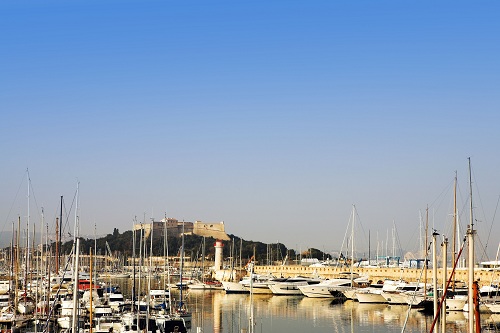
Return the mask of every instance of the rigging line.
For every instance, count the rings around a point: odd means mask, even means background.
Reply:
[[[47,333],[49,324],[49,321],[59,298],[59,293],[63,284],[63,281],[69,265],[72,260],[74,254],[74,250],[75,246],[73,246],[72,251],[69,255],[64,269],[62,277],[53,302],[48,314],[46,323],[43,330],[43,333]],[[78,274],[78,272],[75,273]]]
[[[27,170],[28,175],[29,185],[31,192],[32,195],[35,203],[35,207],[37,208],[38,217],[40,217],[41,216],[40,209],[37,202],[33,186],[32,185],[31,179],[29,174],[29,170]]]
[[[486,247],[488,246],[489,241],[492,231],[493,223],[495,219],[498,207],[500,200],[500,195],[499,195],[496,206],[494,212],[493,217],[491,222],[489,231],[487,237],[486,243]],[[485,249],[486,252],[486,248]]]
[[[362,232],[364,239],[365,242],[368,242],[365,230],[364,229],[362,222],[357,210],[356,206],[354,204],[354,209],[357,219],[359,225],[362,231]]]
[[[482,245],[484,244],[482,243],[480,238],[478,237],[477,241],[479,242],[480,248],[482,251],[481,257],[480,257],[479,261],[483,261],[483,260],[485,257],[488,258],[486,252],[487,243],[486,245]]]
[[[349,221],[348,225],[347,225],[345,234],[342,243],[339,255],[339,258],[344,248],[344,245],[346,241],[347,235],[349,228],[351,222],[354,223],[351,220],[352,216],[352,211],[350,214]],[[339,264],[337,260],[337,265]],[[346,248],[348,246],[347,244]]]
[[[424,271],[426,268],[427,270],[428,251],[426,251],[425,258],[424,257],[425,263],[420,271],[420,273],[419,277],[417,281],[417,284],[414,291],[410,302],[409,305],[404,323],[402,329],[402,333],[405,331],[409,318],[410,312],[413,304],[416,298],[418,286],[420,285]],[[428,250],[430,250],[430,247],[432,243],[432,240],[429,244]],[[424,290],[424,294],[428,291]]]
[[[72,208],[75,203],[78,190],[76,190],[74,195],[73,200],[71,204],[70,209],[69,211],[65,210],[66,212],[66,221],[64,225],[64,227],[62,227],[62,233],[63,235],[66,228],[66,227],[71,231],[70,227],[68,226],[69,222],[69,217],[71,213]],[[63,241],[61,240],[60,240],[61,242]],[[76,232],[75,230],[74,232]]]
[[[58,199],[58,204],[56,208],[54,209],[56,209],[54,214],[52,218],[53,219],[48,219],[51,221],[55,221],[58,216],[59,218],[59,214],[58,214],[60,207],[60,203]],[[55,224],[52,224],[50,227],[50,231],[55,233]]]
[[[14,206],[17,200],[17,198],[21,189],[22,185],[23,186],[26,175],[26,172],[24,172],[20,183],[13,202],[12,203],[11,207],[5,221],[1,231],[3,233],[4,230],[8,220],[9,219]]]
[[[486,219],[486,215],[484,210],[484,206],[482,200],[481,195],[479,191],[479,187],[477,185],[477,181],[475,175],[474,170],[472,170],[472,174],[474,175],[474,180],[476,180],[474,183],[477,195],[479,198],[480,207],[481,207],[482,216]],[[483,247],[482,241],[481,243],[479,236],[479,242],[482,246],[482,253],[480,261],[482,261],[485,257],[487,258],[486,250],[488,246],[489,236],[486,243]],[[476,222],[480,222],[481,221],[475,220]]]
[[[55,214],[54,214],[52,219],[49,220],[51,221],[55,221],[58,216],[57,213],[58,215],[58,211],[59,207],[56,207],[56,210]],[[50,232],[54,232],[55,235],[55,225],[53,224],[50,228]]]
[[[397,231],[396,225],[394,222],[394,226],[396,241],[397,245],[399,248],[401,258],[404,260],[404,255],[403,250],[399,236],[398,229]]]
[[[434,208],[434,204],[442,197],[444,198],[447,193],[451,190],[452,186],[454,183],[454,176],[451,182],[450,180],[450,182],[442,191],[434,200],[429,206],[428,208]],[[439,204],[438,207],[440,206]]]

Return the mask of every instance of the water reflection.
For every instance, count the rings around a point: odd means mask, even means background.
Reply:
[[[432,322],[432,316],[425,315],[416,309],[409,311],[407,306],[380,304],[361,304],[357,302],[347,301],[342,303],[334,302],[330,299],[318,299],[296,296],[253,295],[253,305],[248,294],[226,294],[222,291],[213,291],[193,290],[185,293],[185,301],[193,315],[191,332],[197,332],[197,327],[203,333],[240,333],[248,329],[250,324],[249,319],[252,306],[254,310],[255,332],[274,332],[278,333],[287,332],[382,332],[387,333],[400,332],[406,321],[407,325],[405,332],[428,332]],[[467,319],[462,312],[452,312],[447,315],[447,332],[465,332],[467,328]],[[125,297],[130,297],[131,285],[131,279],[117,281],[121,287]],[[493,323],[500,318],[491,315],[482,317],[482,323]],[[156,279],[152,284],[154,288],[163,287],[163,282]],[[178,299],[179,295],[178,290],[172,290],[172,297]]]

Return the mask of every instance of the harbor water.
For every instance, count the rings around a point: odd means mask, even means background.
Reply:
[[[262,295],[236,294],[227,294],[222,290],[205,291],[201,290],[185,290],[183,294],[183,299],[192,315],[191,332],[218,333],[234,333],[251,332],[250,327],[253,322],[253,332],[271,332],[275,333],[296,332],[368,332],[381,333],[402,332],[405,325],[405,332],[429,332],[433,319],[432,315],[426,314],[416,309],[408,310],[408,306],[402,305],[374,304],[364,304],[350,300],[343,302],[336,302],[331,299],[319,299],[302,296],[284,296]],[[460,312],[448,312],[446,320],[446,332],[467,332],[467,313]],[[132,279],[116,279],[112,282],[121,286],[124,297],[129,297],[132,289]],[[481,314],[481,322],[483,326],[487,325],[491,326],[500,319],[497,315],[487,314]],[[172,288],[172,298],[178,301],[180,294],[178,290]],[[164,283],[156,279],[152,284],[160,288]],[[434,332],[439,332],[440,328],[435,326]]]

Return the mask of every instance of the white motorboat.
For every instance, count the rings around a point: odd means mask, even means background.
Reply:
[[[120,292],[114,291],[116,292],[111,292],[107,294],[108,302],[108,303],[114,312],[118,312],[120,311],[120,307],[122,307],[125,302],[124,299],[123,294]]]
[[[366,287],[368,288],[362,288],[357,290],[356,293],[357,300],[361,303],[387,303],[387,299],[382,296],[382,289],[378,288],[370,287]]]
[[[252,294],[271,294],[273,293],[269,287],[269,285],[273,284],[277,281],[283,279],[276,279],[273,275],[269,274],[259,275],[261,274],[251,274],[251,277],[249,276],[244,277],[239,283],[250,293],[250,286],[252,289]],[[252,276],[252,282],[250,280]]]
[[[351,279],[347,278],[340,278],[336,279],[325,280],[317,284],[305,285],[297,286],[304,296],[315,298],[332,298],[345,297],[340,291],[342,287],[351,287]],[[337,293],[332,293],[333,290],[337,290]]]
[[[391,280],[386,280],[382,288],[382,296],[386,299],[387,303],[392,304],[408,304],[408,299],[406,295],[407,292],[415,292],[421,290],[424,286],[424,284],[418,283],[409,283],[405,281],[401,280],[397,281]]]
[[[222,286],[224,291],[229,294],[230,293],[238,293],[242,294],[245,293],[249,293],[249,291],[244,285],[239,282],[227,281],[222,281]]]
[[[169,333],[176,332],[183,333],[187,332],[188,325],[185,320],[181,316],[162,314],[156,315],[156,322],[158,329],[158,333]]]
[[[170,293],[168,290],[160,289],[151,289],[149,292],[149,303],[151,308],[159,309],[160,308],[166,309],[169,307],[170,297]]]
[[[200,281],[196,279],[194,279],[192,284],[189,285],[189,289],[194,290],[219,290],[223,289],[222,283],[218,281]]]
[[[302,295],[302,293],[298,287],[302,286],[318,284],[322,281],[319,279],[304,277],[294,277],[292,278],[275,279],[275,283],[269,284],[269,288],[274,295]]]

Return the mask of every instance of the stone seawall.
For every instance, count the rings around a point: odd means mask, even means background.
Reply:
[[[427,283],[432,283],[433,273],[433,269],[428,269],[426,274],[423,269],[405,268],[369,268],[357,267],[352,270],[362,276],[368,276],[371,281],[377,282],[386,278],[391,279],[403,279],[409,282],[416,281],[424,282],[425,274],[427,277]],[[271,273],[276,276],[291,277],[298,275],[309,276],[318,276],[328,278],[333,278],[338,277],[339,273],[350,272],[350,267],[310,267],[295,265],[289,266],[254,266],[254,272],[260,274]],[[474,274],[475,280],[479,281],[480,286],[486,285],[495,280],[500,280],[500,276],[496,272],[478,268],[475,268]],[[455,272],[455,281],[467,282],[468,276],[468,269],[457,269]],[[440,267],[437,272],[438,278],[438,283],[442,285],[442,270]],[[447,276],[449,277],[451,273],[451,268],[447,268]]]

